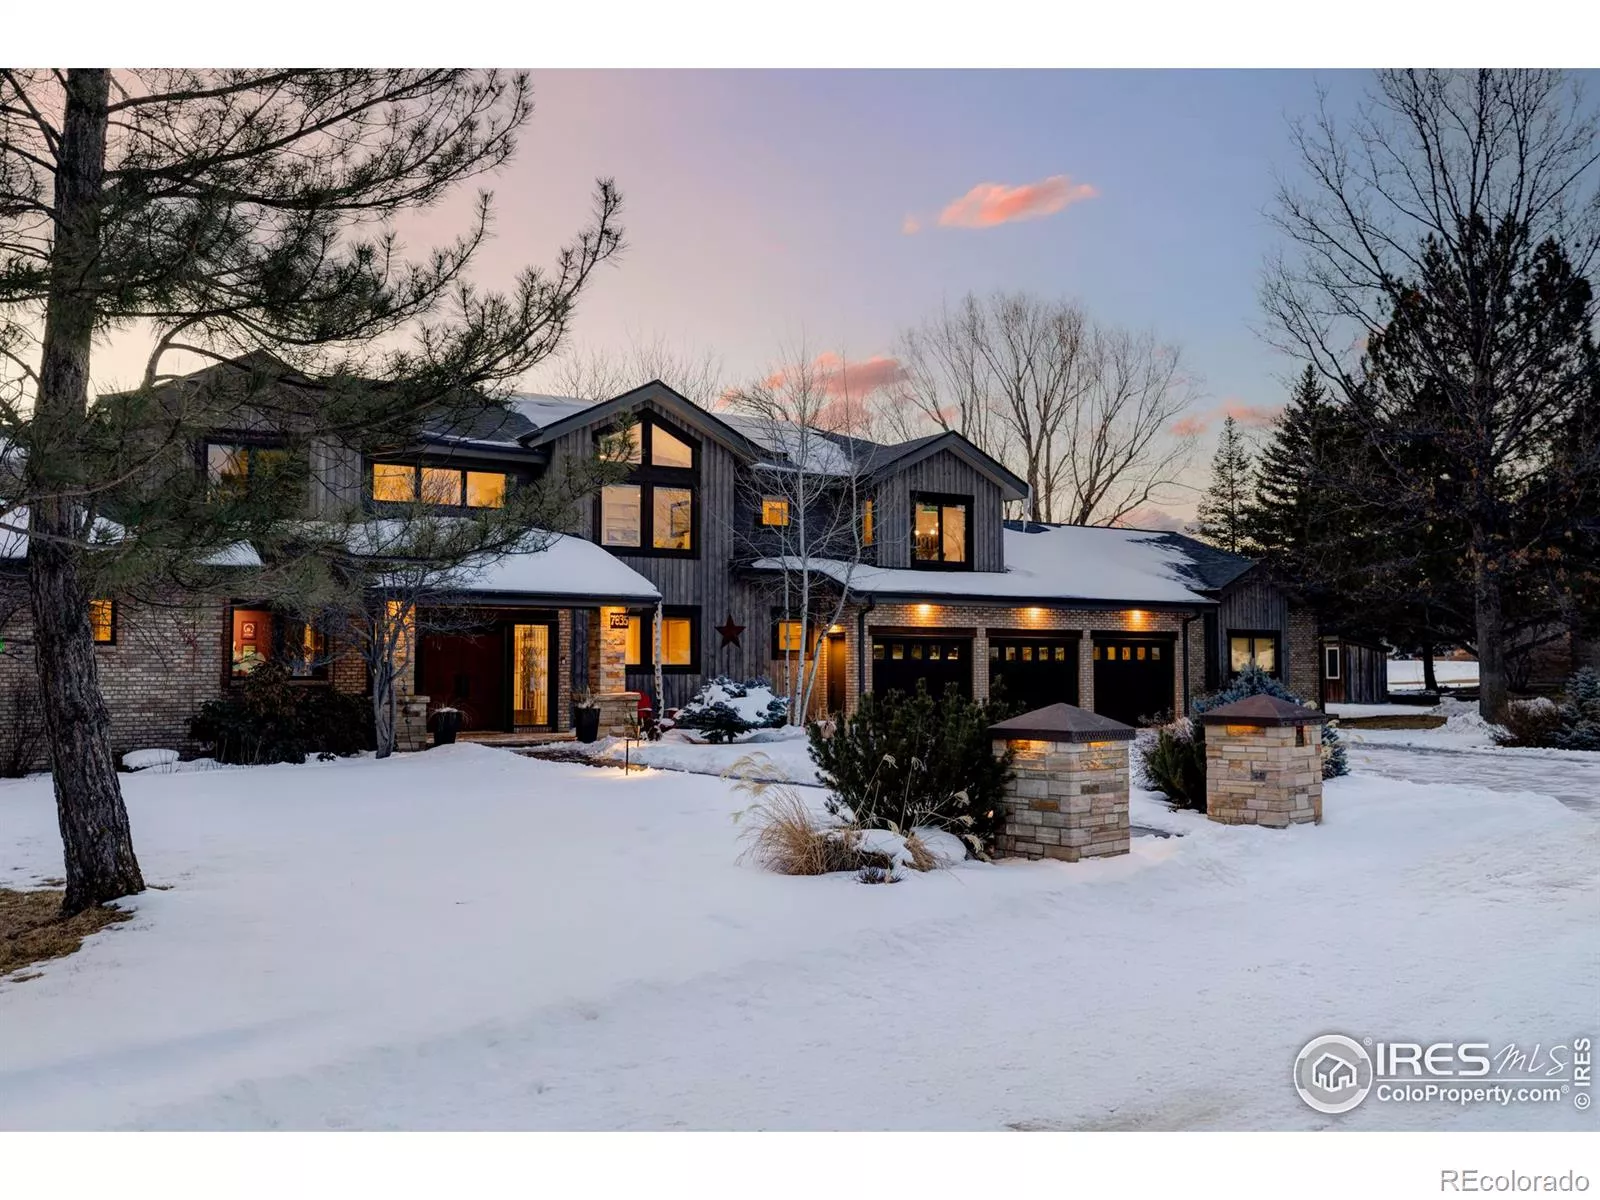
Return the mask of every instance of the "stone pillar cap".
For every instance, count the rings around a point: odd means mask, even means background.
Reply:
[[[1133,727],[1070,704],[1057,703],[990,725],[990,733],[994,740],[1038,740],[1074,743],[1132,740],[1138,732]]]
[[[1271,695],[1259,694],[1209,710],[1196,718],[1202,725],[1241,725],[1263,727],[1299,726],[1324,723],[1329,719],[1326,713],[1299,705]]]

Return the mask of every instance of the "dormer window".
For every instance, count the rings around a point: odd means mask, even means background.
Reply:
[[[913,521],[913,564],[922,567],[969,567],[971,562],[969,535],[971,497],[939,496],[923,494],[915,497]]]
[[[597,508],[597,528],[599,544],[613,549],[643,554],[690,556],[697,555],[698,496],[697,445],[647,415],[626,429],[604,432],[597,437],[597,449],[604,458],[637,463],[626,481],[601,487]]]

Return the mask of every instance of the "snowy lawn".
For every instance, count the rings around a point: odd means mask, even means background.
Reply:
[[[327,1128],[1593,1128],[1571,1105],[1476,1108],[1366,1104],[1344,1118],[1322,1117],[1300,1104],[1288,1081],[1294,1053],[1314,1034],[1557,1043],[1594,1028],[1600,913],[1594,867],[1600,823],[1546,798],[1352,776],[1328,786],[1325,825],[1282,831],[1216,826],[1138,798],[1134,816],[1186,831],[1185,837],[1134,839],[1132,855],[1104,862],[972,864],[871,888],[844,877],[784,878],[737,864],[739,795],[708,775],[604,770],[461,745],[388,760],[134,776],[124,782],[147,879],[166,888],[134,900],[135,915],[24,983],[0,982],[0,1127]],[[20,886],[60,872],[48,781],[0,783],[0,885]]]

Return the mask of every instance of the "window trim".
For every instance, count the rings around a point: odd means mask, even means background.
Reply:
[[[1225,646],[1227,653],[1227,661],[1226,678],[1231,680],[1239,674],[1232,666],[1232,641],[1236,638],[1249,638],[1252,642],[1271,639],[1274,650],[1274,668],[1266,673],[1279,680],[1283,679],[1283,639],[1281,631],[1272,629],[1236,628],[1227,628],[1225,638]],[[1251,655],[1253,663],[1258,656],[1253,645]]]
[[[103,639],[95,637],[95,626],[91,615],[90,620],[91,637],[93,644],[97,646],[115,646],[117,642],[118,612],[118,604],[114,597],[90,597],[89,602],[89,610],[92,615],[93,606],[98,603],[103,603],[108,606],[109,614],[107,625],[109,636]]]
[[[975,557],[974,495],[915,491],[910,494],[909,527],[908,531],[910,563],[913,569],[934,570],[973,570]],[[939,559],[926,559],[918,557],[916,542],[916,519],[918,507],[923,504],[935,504],[940,510]],[[966,557],[957,563],[944,559],[944,508],[960,507],[964,510],[966,531]]]
[[[1342,677],[1342,652],[1340,644],[1336,642],[1322,644],[1323,662],[1323,677],[1330,681],[1339,681]]]
[[[641,462],[630,466],[628,474],[613,484],[639,487],[640,494],[640,541],[638,545],[607,545],[602,538],[601,505],[604,487],[595,489],[592,507],[594,542],[613,553],[627,556],[694,559],[700,558],[704,535],[702,527],[701,469],[703,448],[700,440],[668,421],[661,420],[652,412],[638,413],[631,426],[638,432]],[[655,547],[654,514],[654,491],[658,487],[685,488],[690,492],[690,545],[688,549]],[[690,447],[692,463],[688,468],[652,465],[654,431],[658,424],[672,436]],[[602,441],[621,431],[614,425],[595,431],[593,438],[597,457],[601,452]]]
[[[799,651],[782,649],[780,645],[780,629],[785,622],[800,625],[802,619],[775,606],[771,611],[769,626],[769,656],[772,661],[790,660],[811,662],[820,652],[822,641],[827,635],[827,627],[815,618],[808,622],[812,640],[811,648],[803,655]]]

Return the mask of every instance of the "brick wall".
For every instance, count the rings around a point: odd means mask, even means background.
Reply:
[[[1320,704],[1320,669],[1316,617],[1312,611],[1304,607],[1290,606],[1287,635],[1285,683],[1291,691],[1309,703]]]
[[[1079,707],[1093,710],[1093,668],[1091,632],[1176,633],[1180,650],[1185,613],[1177,611],[1133,610],[1074,610],[1021,606],[966,606],[946,604],[882,604],[867,611],[867,653],[874,627],[925,627],[932,633],[941,627],[975,628],[972,669],[974,698],[988,698],[988,629],[1078,632]],[[856,642],[860,607],[853,607],[841,618],[846,630],[846,707],[852,711],[860,700],[862,647]],[[1203,690],[1205,647],[1201,623],[1197,618],[1189,621],[1188,672],[1191,696]],[[1180,713],[1185,709],[1183,661],[1175,662],[1173,706]],[[871,674],[869,662],[865,678],[870,689]]]
[[[157,746],[195,753],[199,748],[186,733],[188,720],[206,700],[217,698],[224,690],[228,631],[226,607],[216,602],[202,606],[150,606],[118,601],[115,611],[114,643],[95,646],[99,680],[110,717],[109,737],[113,754]],[[32,624],[26,603],[11,607],[21,581],[0,582],[7,601],[0,610],[10,614],[0,632],[7,648],[0,656],[0,708],[10,718],[12,700],[18,688],[37,687],[33,650]],[[0,725],[0,758],[10,753],[19,735],[18,721],[6,718]],[[43,757],[36,757],[36,766],[44,766]]]

